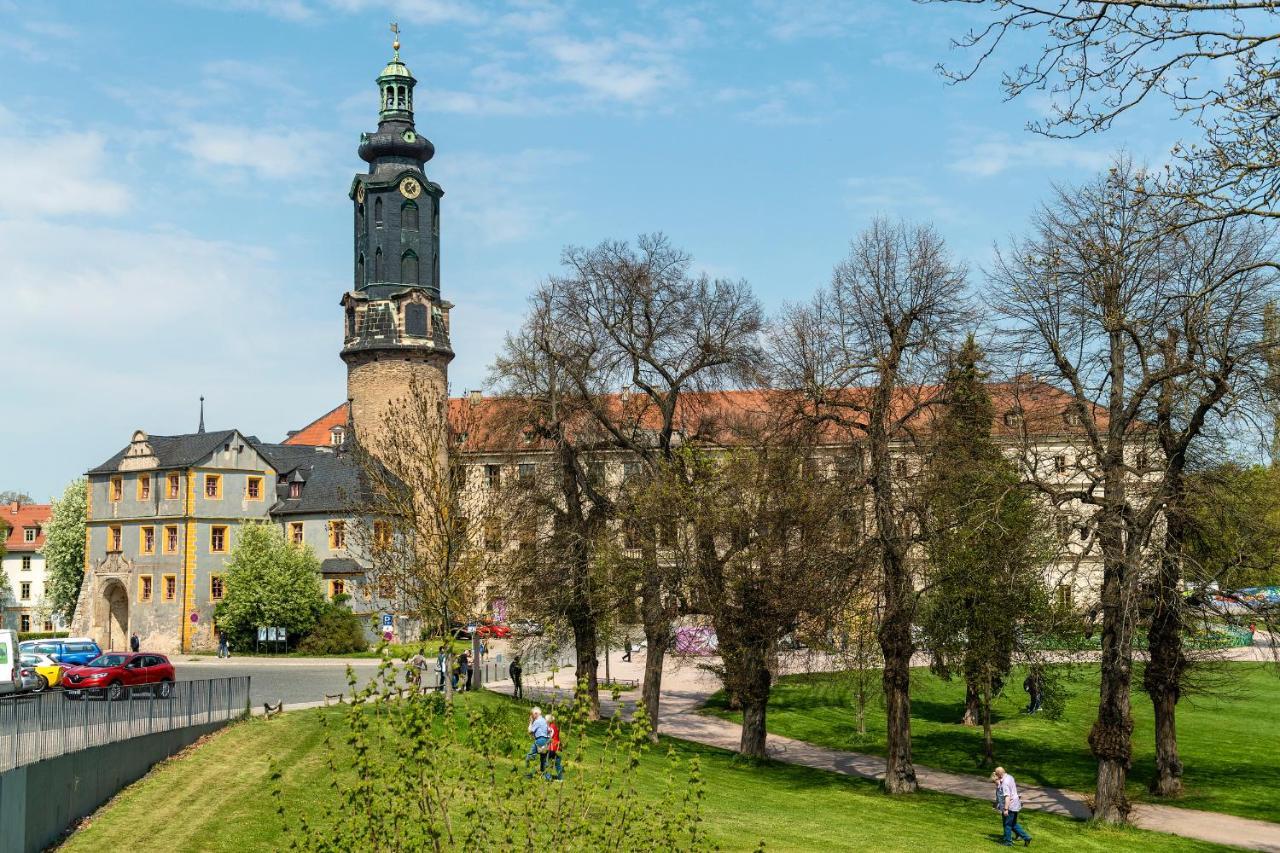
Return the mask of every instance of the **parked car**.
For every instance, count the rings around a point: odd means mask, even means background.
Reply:
[[[43,640],[27,641],[21,644],[21,652],[48,655],[60,663],[67,666],[87,664],[102,655],[102,651],[96,642],[89,638],[63,638]]]
[[[40,678],[34,667],[24,665],[20,663],[18,668],[20,688],[20,692],[28,693],[40,691]]]
[[[37,693],[59,684],[64,671],[64,667],[48,655],[33,653],[21,653],[20,658],[20,665],[34,670],[39,682],[35,688]]]
[[[18,632],[7,629],[0,629],[0,695],[14,694],[21,691],[21,680],[19,672]]]
[[[451,634],[454,639],[463,640],[470,640],[476,628],[475,623],[470,623],[465,625],[461,623],[454,623],[451,629]]]
[[[172,693],[175,674],[173,665],[164,655],[153,653],[136,653],[108,652],[91,661],[88,665],[68,668],[63,677],[64,696],[69,699],[77,699],[89,696],[104,696],[113,700],[121,699],[129,692],[140,687],[149,686],[154,694],[167,699]]]
[[[541,636],[543,632],[543,628],[541,624],[537,622],[529,620],[515,620],[509,623],[509,627],[512,634],[517,637]]]
[[[477,631],[478,635],[482,638],[509,638],[512,634],[512,630],[510,626],[498,623],[480,625]]]

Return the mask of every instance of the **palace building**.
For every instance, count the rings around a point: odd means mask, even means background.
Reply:
[[[395,602],[379,596],[366,577],[368,565],[347,535],[361,492],[359,470],[347,447],[353,437],[376,453],[387,407],[419,386],[447,400],[451,303],[443,299],[440,272],[441,189],[425,172],[435,148],[414,126],[414,78],[400,58],[398,41],[393,58],[377,77],[380,118],[376,130],[362,135],[357,154],[368,166],[349,184],[353,245],[351,287],[342,297],[342,359],[347,368],[347,401],[275,444],[238,429],[205,430],[202,415],[197,432],[174,436],[150,435],[139,429],[119,452],[90,471],[85,577],[71,631],[92,637],[106,648],[124,648],[132,631],[149,650],[181,652],[215,647],[214,609],[225,593],[224,567],[242,526],[251,520],[276,523],[291,542],[309,545],[320,559],[323,586],[328,595],[348,594],[353,609],[373,622],[379,613],[395,613]],[[1070,420],[1068,396],[1050,386],[1034,382],[1028,390],[993,386],[997,433],[1013,441],[1027,433],[1026,401],[1034,400],[1044,460],[1065,478],[1077,469],[1070,437],[1080,426]],[[508,474],[551,461],[551,450],[532,444],[517,448],[474,434],[456,448],[477,471],[478,488],[499,488]],[[1064,605],[1093,598],[1092,583],[1099,573],[1077,516],[1060,511],[1057,530],[1065,548],[1053,580]],[[484,420],[496,401],[473,394],[440,407],[441,423]],[[760,403],[759,391],[718,392],[707,405],[745,411]],[[622,482],[628,462],[621,453],[603,453],[600,464],[611,482]],[[907,472],[915,454],[904,444],[898,464]],[[862,452],[857,446],[838,448],[831,449],[851,459]],[[494,605],[480,589],[478,608]],[[516,543],[486,543],[486,547],[518,547]]]

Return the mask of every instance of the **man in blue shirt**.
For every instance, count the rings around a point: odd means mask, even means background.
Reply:
[[[545,773],[547,756],[547,750],[550,739],[550,728],[539,707],[533,707],[530,712],[530,719],[528,730],[533,739],[531,750],[526,756],[526,764],[535,757],[540,758],[540,772]],[[532,778],[531,772],[528,777]]]

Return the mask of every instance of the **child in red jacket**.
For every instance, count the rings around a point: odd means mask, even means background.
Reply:
[[[544,776],[548,780],[563,781],[563,768],[560,754],[561,744],[561,730],[553,715],[548,714],[546,719],[550,733],[547,758],[554,760],[555,776],[548,773]]]

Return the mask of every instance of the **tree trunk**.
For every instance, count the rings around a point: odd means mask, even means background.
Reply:
[[[867,695],[866,674],[865,669],[860,669],[859,675],[857,680],[856,697],[856,713],[857,731],[860,736],[865,736],[867,732],[866,727],[866,713],[865,715]]]
[[[743,723],[740,744],[741,755],[756,758],[766,758],[766,723],[767,707],[772,680],[772,676],[766,662],[767,655],[749,651],[738,657],[743,661],[742,670],[733,680],[743,686],[740,692],[743,709]]]
[[[983,767],[993,767],[995,763],[992,738],[991,719],[991,687],[989,679],[984,683],[981,695],[981,714],[983,730]]]
[[[884,664],[882,680],[885,698],[887,733],[885,790],[890,793],[914,793],[918,788],[912,760],[910,720],[910,662],[912,651],[909,611],[900,607],[893,610],[887,608],[880,632]],[[895,597],[886,596],[886,601],[899,600]]]
[[[965,705],[962,720],[962,725],[970,727],[976,727],[981,719],[982,705],[980,692],[976,684],[966,678],[966,686]]]
[[[669,630],[669,625],[664,622],[660,625],[645,624],[646,650],[644,678],[642,688],[642,698],[652,726],[651,740],[656,743],[659,728],[660,698],[662,682],[662,673]]]
[[[1180,591],[1183,528],[1179,508],[1182,496],[1179,471],[1170,475],[1173,480],[1172,495],[1166,519],[1165,546],[1155,584],[1155,604],[1148,635],[1150,659],[1144,673],[1143,684],[1153,703],[1156,744],[1156,773],[1150,785],[1151,792],[1161,797],[1176,797],[1182,794],[1182,766],[1178,753],[1176,723],[1176,706],[1180,698],[1180,688],[1188,662],[1184,652],[1182,640],[1182,602]]]
[[[1133,727],[1130,699],[1132,661],[1130,585],[1121,537],[1115,529],[1120,523],[1118,518],[1102,519],[1100,527],[1103,532],[1104,578],[1101,599],[1103,614],[1099,704],[1098,715],[1089,735],[1089,745],[1098,762],[1094,812],[1095,819],[1108,823],[1125,823],[1131,808],[1125,790],[1128,769],[1131,765],[1131,740]]]
[[[588,703],[587,718],[594,721],[600,719],[598,673],[598,640],[595,620],[589,610],[576,610],[571,621],[575,647],[575,691],[580,689],[584,691]]]

